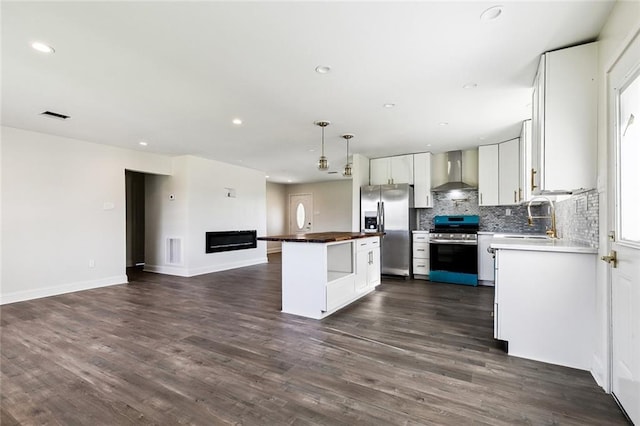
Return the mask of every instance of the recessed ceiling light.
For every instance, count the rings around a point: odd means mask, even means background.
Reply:
[[[478,138],[480,139],[478,140],[482,140],[481,141],[486,139],[487,138],[483,136]]]
[[[31,45],[32,48],[40,52],[50,54],[55,52],[54,48],[44,43],[40,42],[33,42]]]
[[[382,107],[387,108],[393,108],[397,105],[394,103],[386,103],[382,105],[384,106]]]
[[[236,125],[240,125],[242,124],[242,120],[238,118],[234,118],[232,121],[233,124]]]
[[[307,151],[311,152],[315,152],[317,150],[313,148],[312,148]]]
[[[331,71],[331,67],[329,66],[318,65],[315,69],[316,72],[322,74],[326,74],[330,72]]]
[[[432,144],[428,144],[425,146],[430,147],[432,146]]]
[[[290,179],[286,181],[289,183],[290,183],[293,181]]]
[[[450,123],[446,122],[440,122],[439,125],[442,126],[446,126]]]
[[[265,178],[267,178],[267,179],[271,177],[268,175],[266,175]]]
[[[502,14],[503,10],[503,6],[499,5],[500,6],[494,6],[489,8],[482,12],[482,13],[480,17],[482,20],[493,20],[497,18]]]
[[[139,145],[144,146],[148,146],[148,143],[145,141],[141,141],[140,140]]]
[[[464,89],[472,89],[477,87],[477,84],[472,82],[471,82],[464,85],[463,86]]]

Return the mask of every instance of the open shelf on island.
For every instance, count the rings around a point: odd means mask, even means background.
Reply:
[[[353,240],[343,242],[327,244],[327,282],[329,283],[340,279],[355,273],[354,268],[354,259]]]

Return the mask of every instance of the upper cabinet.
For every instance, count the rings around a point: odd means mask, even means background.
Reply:
[[[509,141],[498,144],[481,146],[479,148],[479,176],[478,189],[479,205],[483,206],[502,205],[511,205],[520,203],[520,169],[519,164],[520,160],[519,139],[514,139]]]
[[[531,174],[530,172],[532,168],[531,163],[531,142],[532,120],[525,120],[522,125],[520,137],[520,167],[519,200],[521,202],[529,201],[532,197],[531,182]]]
[[[431,192],[431,153],[420,153],[418,154],[414,154],[414,204],[416,208],[428,208],[433,207],[433,198]]]
[[[498,149],[498,144],[481,146],[480,145],[478,155],[479,166],[478,183],[478,197],[479,205],[484,206],[498,205],[499,201],[498,197],[499,191],[498,184],[499,186]]]
[[[398,184],[405,183],[414,184],[414,154],[405,155],[381,158],[374,159],[370,160],[370,185],[375,185]]]
[[[529,176],[529,190],[534,194],[558,191],[570,191],[596,187],[597,121],[597,42],[582,45],[546,53],[542,56],[534,83],[532,104],[533,110],[532,120],[531,159],[531,169],[527,171]]]

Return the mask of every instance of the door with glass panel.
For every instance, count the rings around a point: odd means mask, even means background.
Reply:
[[[302,233],[310,233],[313,229],[313,198],[312,194],[292,194],[289,198],[289,230],[291,234]]]
[[[639,195],[640,177],[640,35],[638,35],[612,69],[609,75],[609,90],[612,109],[616,113],[611,116],[612,140],[614,145],[609,168],[614,172],[612,179],[616,186],[609,196],[610,214],[614,219],[609,254],[601,258],[610,264],[611,300],[611,388],[614,395],[631,420],[636,424],[640,424],[640,199]]]

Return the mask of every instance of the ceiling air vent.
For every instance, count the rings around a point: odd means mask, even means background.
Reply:
[[[50,111],[45,111],[39,114],[43,116],[44,116],[61,120],[66,120],[70,118],[70,116],[54,112]]]
[[[326,173],[330,174],[336,174],[339,172],[335,171],[330,171]]]

